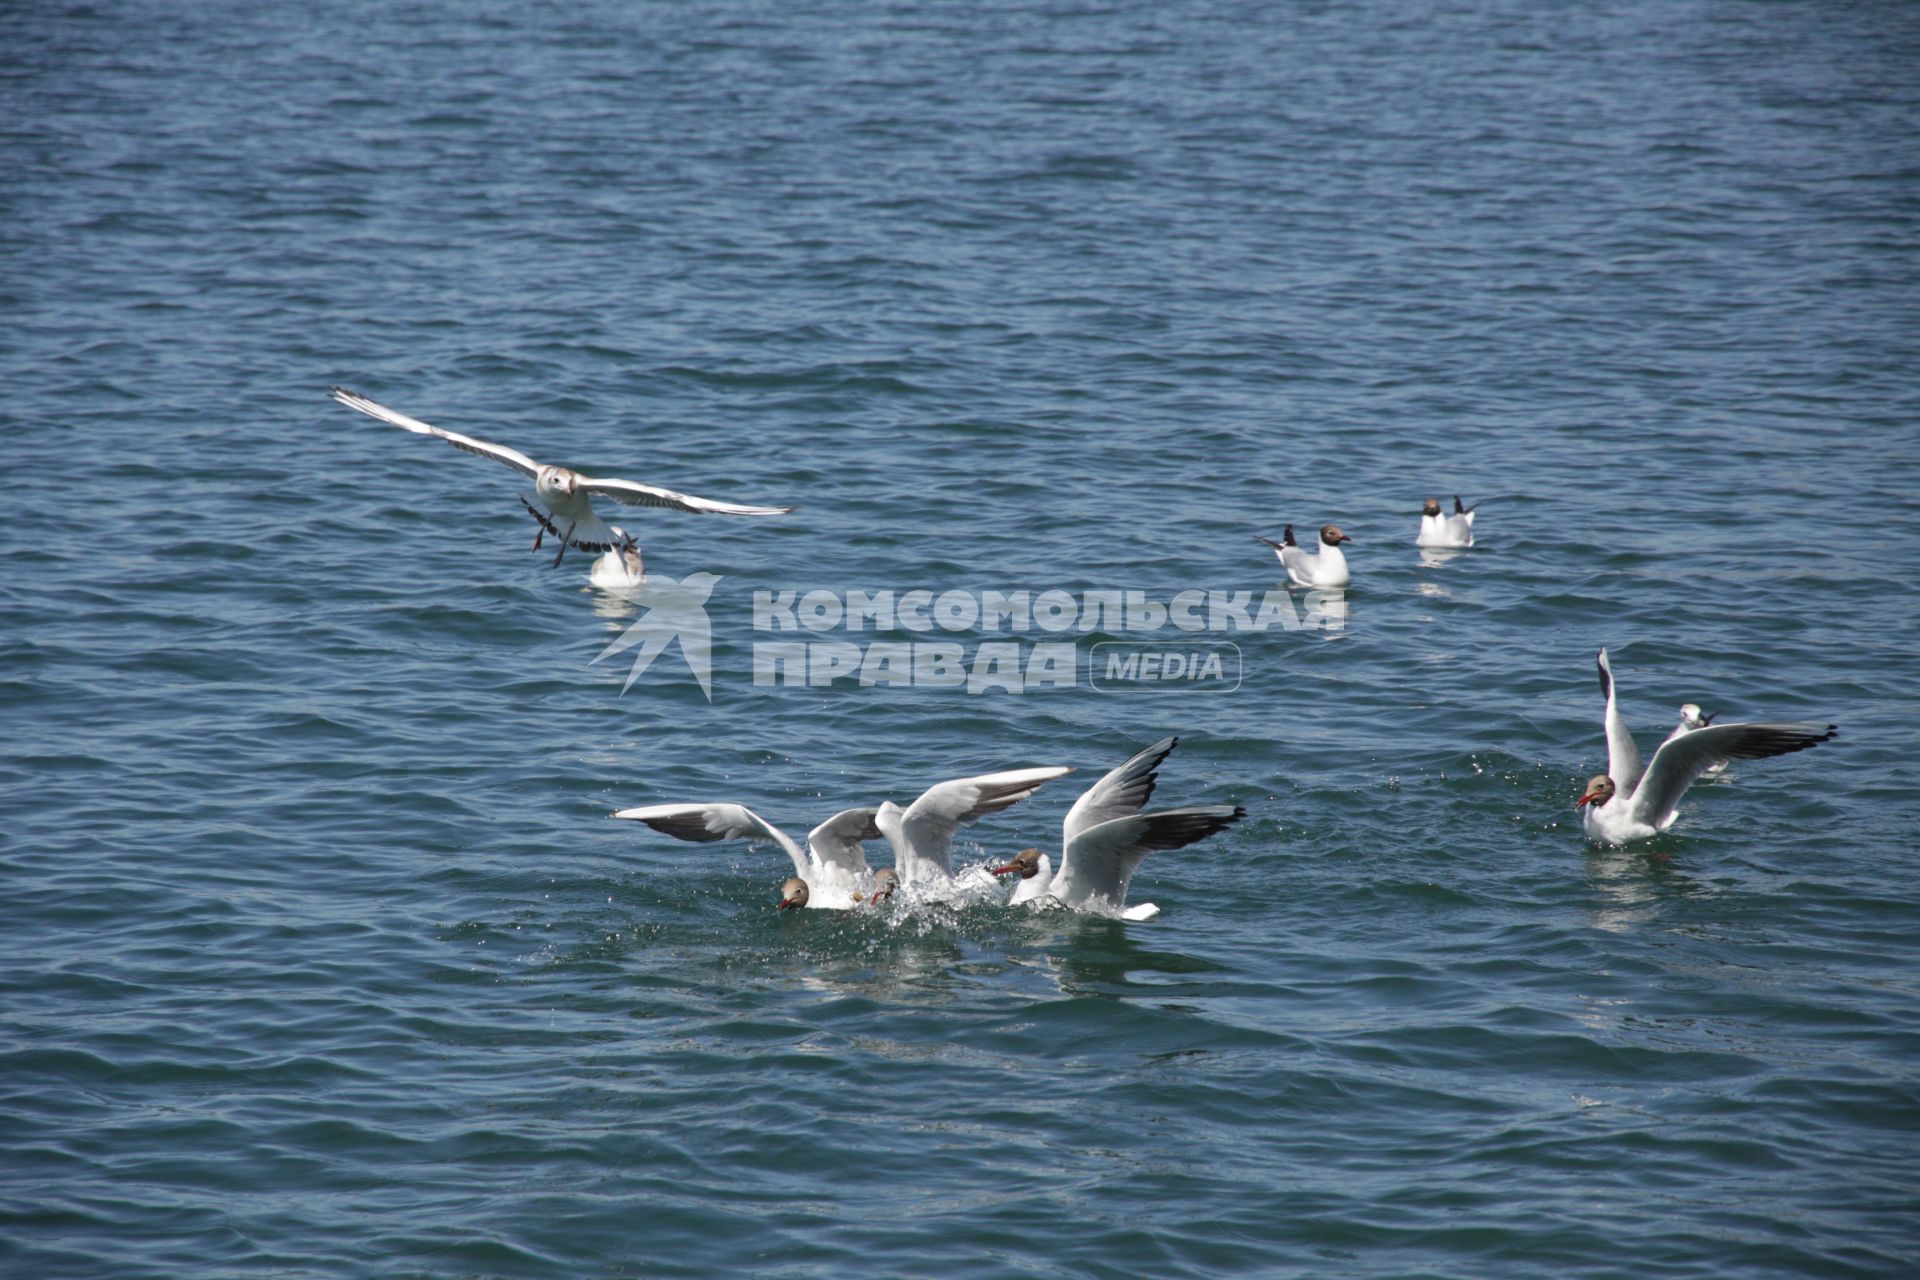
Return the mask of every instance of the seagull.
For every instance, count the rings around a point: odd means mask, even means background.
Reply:
[[[644,580],[644,563],[638,544],[619,526],[613,525],[608,527],[617,540],[616,545],[594,561],[590,574],[590,585],[600,589],[618,592],[640,587]]]
[[[335,386],[330,395],[337,402],[408,431],[438,437],[460,449],[507,464],[534,480],[537,503],[522,497],[521,502],[541,527],[532,545],[536,552],[549,532],[562,543],[553,563],[556,568],[569,547],[592,552],[610,552],[632,542],[602,521],[591,505],[592,495],[604,495],[625,505],[669,508],[693,513],[767,517],[789,513],[795,508],[738,505],[686,495],[664,488],[621,479],[593,478],[563,467],[543,465],[512,448],[438,428],[386,407],[360,394]]]
[[[945,884],[952,879],[951,844],[958,827],[1005,809],[1030,796],[1043,784],[1073,771],[1070,767],[1055,766],[1006,771],[942,782],[928,789],[904,810],[888,800],[877,807],[874,823],[893,848],[899,881],[910,888]]]
[[[1138,813],[1150,798],[1157,783],[1157,772],[1178,743],[1177,737],[1169,737],[1149,746],[1103,776],[1075,801],[1063,822],[1061,847],[1064,853],[1078,834],[1101,822]],[[1045,898],[1053,880],[1053,866],[1047,855],[1038,848],[1024,849],[1003,866],[987,868],[991,875],[1019,874],[1020,878],[1008,905],[1016,905]],[[1152,904],[1142,904],[1151,908],[1149,915],[1159,912]]]
[[[796,876],[783,889],[783,906],[845,909],[854,906],[869,874],[862,843],[881,838],[874,824],[875,808],[854,808],[835,814],[810,832],[806,849],[745,806],[732,803],[684,803],[646,806],[615,811],[612,817],[641,821],[656,830],[682,840],[701,843],[732,840],[778,844],[791,858]],[[786,889],[799,882],[803,887],[799,900],[789,904]]]
[[[872,890],[867,896],[867,901],[874,906],[892,897],[898,885],[898,876],[893,868],[879,868],[874,872]]]
[[[1291,524],[1284,528],[1282,543],[1255,534],[1255,540],[1272,547],[1285,569],[1291,584],[1300,587],[1346,587],[1350,582],[1350,571],[1338,544],[1353,541],[1335,525],[1324,526],[1320,532],[1321,547],[1318,556],[1310,556],[1298,547]]]
[[[1246,816],[1239,806],[1205,806],[1141,813],[1157,785],[1157,771],[1178,744],[1173,736],[1150,745],[1101,778],[1076,801],[1063,822],[1062,861],[1057,875],[1045,854],[1035,847],[1023,850],[1008,863],[988,870],[994,875],[1017,874],[1021,877],[1009,905],[1044,900],[1077,909],[1139,922],[1159,914],[1159,907],[1148,902],[1128,909],[1125,901],[1133,872],[1150,852],[1181,848],[1212,835]]]
[[[1474,508],[1463,506],[1459,495],[1454,495],[1454,513],[1451,517],[1443,516],[1441,505],[1437,499],[1429,498],[1424,502],[1417,546],[1433,548],[1456,547],[1470,547],[1474,545],[1473,532]]]
[[[1680,720],[1669,736],[1668,741],[1681,736],[1686,733],[1709,726],[1715,717],[1711,714],[1704,714],[1698,704],[1688,703],[1680,707]],[[1726,762],[1720,762],[1706,769],[1705,776],[1714,777],[1724,774],[1727,768]]]
[[[1052,878],[1052,862],[1038,847],[1029,847],[1021,850],[1003,865],[986,868],[989,874],[999,876],[1017,873],[1020,878],[1007,905],[1017,905],[1042,898]]]
[[[1608,749],[1608,772],[1592,777],[1574,806],[1582,811],[1583,828],[1589,838],[1617,845],[1651,837],[1671,827],[1684,793],[1712,766],[1736,759],[1762,759],[1810,748],[1837,736],[1837,726],[1808,723],[1745,723],[1710,725],[1669,736],[1643,770],[1638,750],[1618,710],[1615,689],[1607,653],[1601,649],[1597,661],[1601,685],[1606,698],[1605,725]]]
[[[1715,716],[1711,714],[1704,714],[1699,704],[1687,703],[1680,708],[1680,718],[1675,728],[1670,734],[1668,740],[1679,737],[1688,732],[1710,726]]]
[[[810,890],[806,881],[797,877],[791,877],[784,882],[781,889],[782,896],[777,909],[784,910],[808,907],[810,900]]]

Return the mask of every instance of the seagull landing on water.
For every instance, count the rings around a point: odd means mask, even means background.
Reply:
[[[1443,515],[1440,502],[1432,497],[1424,501],[1417,546],[1428,548],[1469,547],[1474,545],[1473,532],[1474,508],[1464,506],[1459,496],[1454,495],[1454,514],[1450,516]]]
[[[865,898],[869,889],[875,900],[891,892],[895,877],[889,870],[883,877],[869,873],[863,843],[880,838],[873,808],[848,809],[832,816],[809,833],[805,848],[743,804],[720,802],[651,805],[617,811],[612,817],[640,821],[662,833],[684,841],[703,843],[734,841],[777,844],[788,856],[796,873],[783,884],[781,908],[850,909]]]
[[[1715,764],[1768,758],[1810,748],[1836,737],[1837,726],[1806,723],[1745,723],[1710,725],[1673,734],[1659,747],[1644,771],[1636,745],[1620,714],[1606,649],[1601,649],[1597,660],[1600,682],[1606,699],[1605,722],[1609,764],[1607,773],[1591,778],[1577,802],[1587,837],[1615,845],[1649,838],[1670,827],[1686,790]]]
[[[1281,543],[1255,534],[1255,540],[1272,547],[1284,567],[1291,585],[1305,588],[1324,587],[1346,587],[1350,582],[1350,572],[1339,544],[1351,542],[1351,538],[1334,525],[1324,526],[1320,531],[1320,551],[1317,556],[1308,554],[1297,545],[1292,526],[1286,525]]]
[[[1183,848],[1234,824],[1246,815],[1239,806],[1202,806],[1142,813],[1157,784],[1157,773],[1179,741],[1171,737],[1152,744],[1109,772],[1078,798],[1063,821],[1061,864],[1056,874],[1043,851],[1029,847],[989,873],[996,875],[1017,874],[1020,878],[1009,904],[1049,901],[1078,910],[1139,922],[1158,916],[1159,908],[1150,902],[1127,908],[1126,899],[1133,873],[1149,853]]]
[[[535,501],[520,500],[541,527],[532,545],[537,551],[549,532],[562,543],[553,563],[557,568],[568,546],[598,554],[634,545],[633,540],[602,521],[591,505],[592,495],[602,495],[626,505],[668,508],[692,513],[749,516],[769,516],[789,513],[795,508],[750,506],[714,501],[624,479],[593,478],[563,467],[541,464],[511,448],[435,427],[337,386],[330,390],[333,400],[407,431],[437,437],[465,451],[507,464],[535,481]]]

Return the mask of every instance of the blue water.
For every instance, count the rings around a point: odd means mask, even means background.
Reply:
[[[0,427],[11,481],[0,592],[0,1271],[10,1276],[1908,1276],[1920,1251],[1915,563],[1920,563],[1920,10],[1894,3],[1408,4],[621,4],[15,5],[0,11]],[[1269,592],[1277,566],[1251,536],[1334,521],[1351,534],[1354,581],[1336,623],[1238,634],[1239,687],[961,689],[755,684],[754,592]],[[606,813],[662,800],[738,800],[798,833],[831,812],[991,768],[1070,763],[1081,773],[962,833],[960,862],[1057,844],[1060,817],[1089,778],[1166,733],[1182,735],[1155,804],[1245,804],[1249,819],[1205,844],[1148,858],[1132,892],[1164,910],[1147,925],[974,906],[880,917],[774,911],[782,858],[735,845],[683,845]],[[674,648],[622,693],[627,659],[592,660],[641,613],[534,554],[511,472],[329,404],[330,383],[537,455],[735,501],[800,503],[778,521],[623,511],[658,575],[713,574],[711,702]],[[1570,803],[1604,762],[1593,654],[1604,643],[1645,743],[1693,700],[1726,716],[1837,721],[1836,742],[1696,788],[1671,834],[1626,852],[1585,845]],[[1422,497],[1480,501],[1477,548],[1430,564],[1411,545]],[[976,630],[823,639],[1032,643],[1046,637]],[[1080,659],[1125,629],[1065,633]]]

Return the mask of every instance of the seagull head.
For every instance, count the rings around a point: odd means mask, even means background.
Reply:
[[[1007,863],[1001,866],[988,868],[989,873],[997,876],[1007,874],[1018,873],[1021,879],[1028,879],[1037,874],[1041,852],[1038,848],[1030,847],[1020,851]]]
[[[1336,546],[1343,542],[1352,542],[1351,538],[1334,525],[1326,525],[1320,532],[1322,542],[1328,546]]]
[[[803,908],[807,905],[810,895],[808,886],[805,881],[797,877],[791,877],[784,882],[781,889],[782,897],[778,905],[779,910]]]
[[[1429,498],[1424,501],[1422,515],[1430,517],[1442,515],[1442,509],[1438,500],[1434,498]]]
[[[1591,803],[1596,809],[1603,806],[1616,794],[1616,785],[1609,776],[1602,774],[1590,778],[1584,793],[1575,803],[1576,809]]]
[[[1702,709],[1696,704],[1689,703],[1683,705],[1681,709],[1681,721],[1683,726],[1690,730],[1707,727],[1711,722],[1712,716],[1703,714]]]
[[[874,872],[873,890],[870,896],[871,901],[877,903],[892,895],[898,884],[898,873],[892,868],[880,868]]]

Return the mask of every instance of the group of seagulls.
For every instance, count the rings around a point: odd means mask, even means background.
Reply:
[[[1680,800],[1696,780],[1722,775],[1732,760],[1756,760],[1803,750],[1836,737],[1837,726],[1806,723],[1748,723],[1715,725],[1696,703],[1682,706],[1680,721],[1644,770],[1636,747],[1618,711],[1607,653],[1602,649],[1597,660],[1606,704],[1606,734],[1609,756],[1608,773],[1594,776],[1576,803],[1588,838],[1615,845],[1648,839],[1668,829],[1675,820]],[[1341,545],[1353,539],[1331,523],[1320,530],[1318,554],[1310,554],[1298,546],[1292,525],[1286,525],[1281,542],[1254,535],[1276,552],[1291,586],[1302,588],[1345,588],[1352,577]],[[1454,494],[1452,515],[1446,514],[1437,498],[1424,500],[1416,546],[1429,549],[1472,548],[1475,510]]]
[[[1291,586],[1309,589],[1345,588],[1351,583],[1351,572],[1341,545],[1354,542],[1352,538],[1332,523],[1320,529],[1317,553],[1309,553],[1298,545],[1292,524],[1286,525],[1280,541],[1254,534],[1254,539],[1272,548],[1283,567]],[[1416,546],[1429,549],[1462,549],[1474,546],[1473,527],[1476,508],[1464,505],[1459,495],[1453,497],[1454,514],[1444,515],[1438,498],[1424,500]]]
[[[1228,827],[1245,815],[1240,807],[1215,805],[1141,813],[1176,739],[1170,737],[1136,754],[1083,794],[1065,817],[1058,868],[1038,847],[1025,848],[1002,863],[955,876],[951,849],[957,828],[1011,807],[1072,769],[1060,766],[1006,771],[941,782],[903,809],[890,802],[839,812],[811,831],[804,847],[741,804],[657,804],[616,812],[679,839],[698,842],[737,841],[778,844],[791,858],[795,874],[783,884],[780,908],[875,909],[895,899],[950,900],[998,877],[1016,877],[1009,904],[1046,903],[1129,919],[1148,919],[1159,911],[1150,903],[1128,909],[1126,899],[1134,869],[1150,852],[1182,848]],[[1733,760],[1757,760],[1807,749],[1836,737],[1836,726],[1794,722],[1717,723],[1694,703],[1683,706],[1681,720],[1645,766],[1619,712],[1608,654],[1602,649],[1597,660],[1604,697],[1608,770],[1591,779],[1576,802],[1588,838],[1615,845],[1651,838],[1673,825],[1681,799],[1697,780],[1721,774]],[[619,592],[642,585],[645,566],[638,543],[624,528],[604,521],[591,502],[598,495],[624,505],[733,516],[778,516],[796,508],[725,503],[625,479],[600,478],[536,461],[515,449],[433,426],[349,390],[333,387],[334,401],[394,426],[505,464],[533,481],[533,494],[519,499],[537,525],[535,552],[550,534],[558,543],[555,568],[570,548],[597,554],[589,577],[594,586]],[[1255,536],[1273,549],[1292,587],[1342,590],[1352,578],[1342,546],[1354,540],[1335,524],[1321,527],[1315,554],[1300,547],[1290,524],[1279,541]],[[1475,511],[1455,494],[1450,515],[1435,497],[1423,502],[1416,545],[1428,549],[1473,548]],[[863,846],[882,838],[893,848],[893,867],[869,869]]]
[[[1073,768],[1050,766],[1005,771],[937,783],[903,809],[892,802],[838,812],[810,832],[805,847],[741,804],[726,802],[658,804],[616,811],[612,817],[639,821],[666,835],[692,842],[740,841],[778,845],[792,861],[793,873],[781,886],[780,909],[878,910],[890,903],[977,901],[998,877],[1018,876],[1008,905],[1034,903],[1134,921],[1148,920],[1160,912],[1155,904],[1126,905],[1134,871],[1150,853],[1184,848],[1224,829],[1246,816],[1240,806],[1206,805],[1144,812],[1157,784],[1158,772],[1179,741],[1171,736],[1149,746],[1105,775],[1077,799],[1063,821],[1058,870],[1038,847],[1025,848],[1001,865],[953,869],[953,843],[958,828],[1012,807]],[[893,867],[869,868],[864,845],[884,839],[892,849]]]

